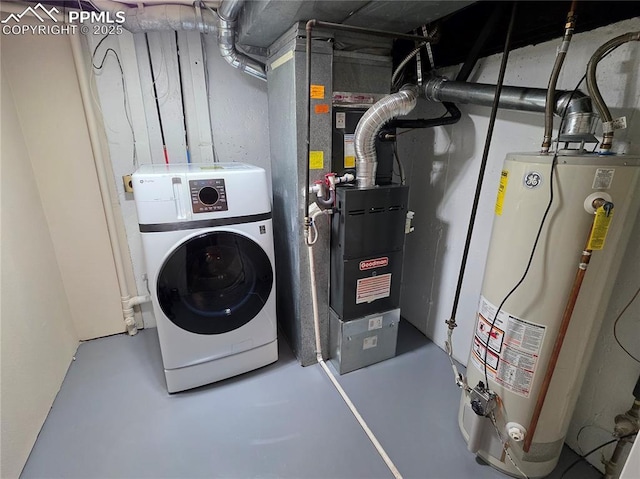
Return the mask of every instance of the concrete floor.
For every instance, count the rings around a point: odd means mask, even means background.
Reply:
[[[277,363],[232,379],[171,396],[166,392],[156,329],[148,329],[133,337],[121,335],[95,340],[81,344],[23,472],[21,478],[144,478],[148,477],[301,478],[390,478],[391,474],[318,365],[301,368],[284,341],[280,341],[280,358]],[[397,357],[340,377],[340,381],[404,477],[436,479],[506,478],[468,453],[456,423],[459,398],[445,353],[405,322],[401,323]],[[582,462],[565,477],[585,479],[601,477],[597,470]],[[566,447],[558,467],[550,477],[558,478],[561,470],[577,456]]]

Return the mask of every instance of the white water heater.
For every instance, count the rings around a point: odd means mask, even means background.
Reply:
[[[573,154],[569,151],[558,155],[552,179],[551,174],[553,155],[509,154],[504,163],[495,209],[496,214],[479,305],[474,338],[467,367],[467,383],[472,388],[487,377],[489,389],[497,394],[499,400],[490,419],[472,411],[469,393],[463,394],[459,414],[459,426],[472,451],[494,467],[516,477],[543,477],[550,473],[557,464],[593,347],[612,288],[612,276],[617,271],[625,244],[640,207],[640,158],[620,155]],[[594,218],[593,200],[600,198],[612,202],[614,206],[603,250],[594,250],[563,344],[533,436],[527,440],[533,415],[577,270],[590,233]],[[526,279],[504,304],[496,318],[496,309],[523,276],[550,196],[550,181],[553,181],[553,199]],[[508,442],[508,456],[504,446]]]

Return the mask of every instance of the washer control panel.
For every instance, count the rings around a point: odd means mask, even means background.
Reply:
[[[190,193],[192,206],[193,214],[223,211],[227,211],[228,207],[224,179],[205,179],[201,180],[189,180]]]

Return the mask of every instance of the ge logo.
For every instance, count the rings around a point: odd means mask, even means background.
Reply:
[[[525,175],[524,180],[524,185],[528,188],[532,189],[538,187],[542,182],[542,176],[537,172],[530,172]]]

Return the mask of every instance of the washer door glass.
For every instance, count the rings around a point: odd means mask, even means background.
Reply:
[[[191,332],[201,334],[220,334],[239,328],[253,319],[264,307],[273,286],[273,272],[268,256],[257,243],[239,234],[228,232],[210,232],[187,240],[171,253],[160,270],[157,285],[157,293],[161,310],[176,326]]]

